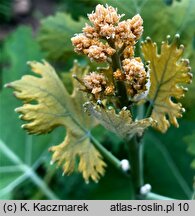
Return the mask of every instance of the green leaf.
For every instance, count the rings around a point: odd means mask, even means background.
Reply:
[[[152,186],[153,192],[166,196],[171,197],[178,199],[190,199],[192,195],[192,181],[194,174],[194,170],[190,169],[189,165],[192,159],[186,151],[186,145],[183,139],[183,137],[187,136],[192,133],[195,128],[193,123],[182,120],[178,129],[172,127],[167,131],[166,136],[156,131],[150,130],[146,133],[144,137],[145,147],[144,168],[145,166],[145,181],[150,183]]]
[[[188,146],[187,150],[191,155],[195,156],[195,130],[192,135],[189,135],[184,138],[184,140],[187,144]],[[194,159],[191,164],[191,166],[194,170],[195,168],[195,159]]]
[[[89,112],[89,114],[97,118],[104,127],[114,133],[123,138],[128,138],[128,139],[132,138],[135,134],[142,135],[145,129],[154,124],[154,122],[151,118],[140,120],[133,122],[130,112],[130,111],[123,109],[117,114],[113,108],[109,109],[106,109],[100,106],[95,105],[91,102],[86,102],[84,105],[85,109]]]
[[[195,178],[194,176],[194,181],[193,185],[194,191],[192,198],[192,200],[195,200]]]
[[[59,6],[61,11],[66,11],[66,12],[71,14],[73,18],[78,19],[79,19],[80,16],[86,16],[86,14],[90,13],[95,7],[98,3],[97,2],[99,1],[95,0],[91,1],[92,0],[73,0],[75,1],[69,0],[60,0],[60,6]]]
[[[73,37],[75,33],[81,32],[81,30],[84,25],[86,21],[84,18],[80,18],[79,21],[74,21],[71,17],[70,15],[63,13],[58,13],[54,16],[50,16],[42,20],[40,30],[38,37],[39,45],[40,43],[41,48],[45,51],[48,58],[54,60],[62,60],[66,61],[67,56],[75,54],[74,53],[74,49],[71,42],[71,37]]]
[[[146,39],[142,44],[142,50],[145,60],[150,62],[150,82],[151,84],[148,96],[151,106],[153,107],[151,117],[158,122],[156,128],[162,132],[166,132],[171,123],[178,128],[179,125],[176,119],[182,117],[183,108],[181,104],[173,102],[172,98],[179,99],[185,95],[186,89],[181,86],[181,84],[189,84],[192,78],[192,74],[190,72],[189,61],[186,59],[181,59],[183,53],[184,47],[182,46],[178,47],[178,40],[180,36],[176,35],[172,43],[168,43],[170,41],[162,42],[161,48],[161,52],[159,54],[156,43],[152,42],[150,38]]]
[[[56,196],[51,190],[42,180],[35,171],[47,154],[46,148],[57,142],[60,138],[60,134],[56,134],[39,137],[26,136],[26,135],[20,127],[20,121],[18,121],[17,116],[13,111],[15,107],[19,106],[19,102],[15,98],[11,96],[7,89],[3,89],[0,93],[0,115],[1,113],[0,122],[0,198],[2,199],[8,196],[12,196],[13,190],[28,178],[45,194],[47,198],[53,199]],[[4,48],[3,51],[9,61],[9,67],[4,67],[2,72],[3,84],[18,79],[22,75],[26,74],[27,70],[26,61],[32,58],[37,59],[41,58],[42,55],[38,45],[33,38],[31,29],[27,27],[20,27],[5,40]]]
[[[97,200],[130,200],[134,199],[133,191],[133,187],[131,181],[132,180],[117,170],[116,171],[115,167],[109,166],[109,168],[104,177],[93,190],[91,190],[89,196],[88,194],[88,199]]]
[[[39,77],[29,75],[23,76],[21,80],[18,80],[8,84],[6,86],[14,88],[14,92],[15,96],[23,101],[24,105],[15,110],[21,114],[20,118],[28,122],[21,127],[25,128],[30,134],[42,134],[50,132],[58,126],[64,126],[66,129],[66,139],[59,145],[51,147],[50,149],[53,153],[52,161],[55,162],[57,161],[58,165],[63,167],[64,173],[69,174],[75,170],[77,159],[79,157],[78,167],[78,171],[82,173],[86,182],[88,182],[90,177],[95,181],[99,181],[100,175],[104,175],[104,168],[105,164],[102,160],[101,156],[90,141],[90,129],[96,125],[94,119],[83,113],[83,104],[85,99],[82,94],[78,89],[78,83],[75,79],[73,80],[74,90],[72,95],[69,94],[53,68],[46,62],[42,63],[34,62],[29,62],[32,70]],[[80,76],[88,71],[88,68],[81,68],[76,62],[71,73]]]
[[[1,0],[0,5],[0,23],[2,23],[6,21],[10,21],[11,18],[13,13],[13,4],[11,0]]]

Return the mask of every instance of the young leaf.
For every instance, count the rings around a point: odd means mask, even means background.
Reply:
[[[48,133],[58,126],[65,126],[67,133],[65,140],[59,145],[51,147],[50,149],[53,153],[52,161],[57,163],[63,167],[64,173],[70,174],[74,171],[77,157],[79,159],[78,166],[78,170],[82,173],[85,180],[88,181],[90,177],[95,181],[99,181],[100,175],[104,175],[104,168],[105,164],[102,160],[101,156],[90,141],[90,130],[95,124],[93,119],[82,112],[84,99],[83,96],[77,88],[77,81],[73,81],[74,89],[72,96],[69,94],[53,68],[46,62],[42,63],[34,62],[29,62],[29,64],[37,76],[26,75],[20,80],[13,82],[7,85],[15,89],[14,93],[16,97],[24,101],[24,105],[16,109],[17,112],[21,113],[21,119],[29,122],[21,126],[32,134],[39,134]],[[88,69],[80,68],[76,63],[71,71],[75,74],[81,75]]]
[[[72,54],[74,50],[70,39],[75,33],[80,32],[86,21],[83,17],[78,21],[74,21],[71,17],[70,15],[63,13],[58,13],[54,16],[50,16],[45,19],[42,20],[40,30],[38,37],[38,40],[42,48],[46,53],[49,58],[55,60],[64,60],[65,58],[68,54]]]
[[[90,102],[86,102],[84,105],[85,109],[93,116],[97,118],[104,127],[114,133],[115,133],[123,138],[129,138],[129,139],[135,135],[136,134],[141,135],[147,127],[151,126],[155,122],[150,118],[144,119],[133,122],[131,115],[129,110],[122,109],[117,115],[114,109],[105,109],[101,106],[97,106]]]
[[[171,44],[167,41],[162,43],[161,48],[161,52],[162,53],[158,54],[157,45],[148,37],[145,42],[142,43],[142,51],[144,55],[146,61],[150,61],[150,68],[151,70],[150,75],[150,79],[151,85],[149,93],[148,98],[153,107],[151,117],[158,122],[156,128],[162,132],[166,132],[171,122],[174,126],[178,127],[177,118],[182,117],[182,113],[184,110],[181,104],[173,102],[171,98],[175,98],[178,99],[184,96],[186,89],[181,86],[180,84],[190,83],[192,76],[189,72],[190,71],[189,62],[187,59],[181,59],[183,52],[184,48],[181,44],[178,49],[178,40],[180,36],[176,35],[174,40]]]

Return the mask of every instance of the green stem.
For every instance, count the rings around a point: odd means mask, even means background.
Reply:
[[[121,163],[119,159],[115,157],[112,153],[102,146],[100,142],[99,144],[99,141],[92,136],[90,136],[90,138],[95,147],[98,149],[103,156],[105,158],[113,164],[116,168],[121,170],[122,171],[121,167]]]
[[[165,197],[166,196],[161,196],[161,195],[150,192],[144,197],[143,198],[143,199],[148,200],[175,200],[173,198]]]
[[[22,162],[22,160],[6,145],[5,144],[4,142],[0,140],[0,148],[1,152],[7,156],[7,158],[11,160],[15,165],[19,166],[21,170],[24,174],[24,175],[28,175],[28,176],[32,181],[33,182],[40,188],[49,199],[58,199],[58,198],[50,189],[46,183],[40,178],[32,168]],[[1,192],[2,193],[3,193],[2,189]],[[6,186],[9,187],[9,186],[10,185]],[[6,188],[5,189],[6,191]]]
[[[136,119],[139,120],[144,118],[145,110],[145,109],[144,105],[139,105],[137,108],[137,112]]]
[[[51,169],[50,171],[49,169],[43,179],[44,182],[48,185],[50,184],[52,179],[56,172],[56,169]],[[39,190],[38,190],[32,198],[34,200],[40,200],[44,198],[44,194],[43,191]]]
[[[152,112],[153,106],[152,102],[151,101],[147,109],[145,117],[146,118],[150,117]]]
[[[134,191],[136,198],[138,198],[140,194],[140,188],[144,185],[143,168],[143,144],[138,136],[134,136],[133,139],[132,139],[127,142],[127,146],[129,150],[129,159],[131,168],[132,184],[133,182]]]

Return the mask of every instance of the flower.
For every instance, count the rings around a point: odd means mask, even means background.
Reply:
[[[117,14],[117,9],[116,9],[111,6],[106,5],[106,7],[105,7],[102,5],[98,4],[96,7],[95,12],[93,12],[90,14],[88,14],[88,17],[91,22],[94,26],[94,27],[98,29],[107,24],[108,25],[116,25],[124,15],[125,14],[119,15],[121,14]]]
[[[146,90],[147,74],[145,70],[144,65],[141,60],[140,58],[135,58],[131,59],[126,59],[122,61],[123,67],[125,74],[125,80],[127,84],[128,91],[129,93],[132,97]]]
[[[82,53],[83,53],[85,49],[88,49],[91,45],[93,41],[84,35],[82,34],[77,34],[77,35],[71,38],[72,44],[74,45],[75,49],[74,48],[75,52]]]
[[[143,20],[139,14],[138,14],[134,16],[130,21],[131,30],[134,35],[135,35],[136,39],[136,40],[140,39],[141,36],[143,32]]]
[[[96,72],[92,72],[89,74],[84,76],[83,81],[84,84],[87,90],[89,90],[91,93],[95,95],[96,99],[100,98],[99,97],[101,92],[105,90],[106,84],[106,79],[104,75],[102,74],[97,74]]]

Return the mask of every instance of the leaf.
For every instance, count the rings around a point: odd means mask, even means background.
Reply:
[[[11,0],[1,0],[0,5],[0,23],[6,22],[10,21],[11,18],[13,13],[13,4]]]
[[[145,149],[144,161],[145,173],[145,181],[151,184],[154,192],[161,194],[165,196],[169,196],[178,199],[190,199],[192,192],[192,179],[194,175],[194,171],[190,169],[189,164],[191,160],[189,156],[186,151],[186,146],[183,140],[183,137],[191,134],[195,127],[195,124],[185,121],[183,118],[180,122],[180,127],[176,130],[173,126],[167,131],[166,136],[151,129],[148,130],[144,137]],[[160,166],[160,171],[158,170]]]
[[[64,60],[68,57],[69,57],[74,54],[74,49],[71,42],[71,37],[73,37],[75,33],[79,33],[84,25],[86,21],[84,18],[79,19],[79,21],[74,21],[71,17],[70,15],[63,13],[58,13],[54,16],[50,16],[42,20],[40,30],[38,37],[39,44],[46,53],[48,58],[54,60]]]
[[[151,126],[155,122],[150,118],[140,120],[133,122],[131,115],[129,110],[122,109],[117,115],[115,111],[115,110],[111,108],[112,109],[106,109],[100,106],[95,105],[91,102],[86,102],[84,105],[85,109],[89,112],[89,114],[97,118],[104,127],[114,133],[115,133],[123,138],[131,138],[136,134],[141,135],[147,127]]]
[[[195,175],[194,177],[193,186],[194,192],[193,193],[192,200],[195,200]]]
[[[164,0],[164,2],[168,5],[174,4],[173,3],[173,1],[182,1],[180,0]]]
[[[44,150],[52,144],[57,143],[61,136],[59,130],[52,134],[38,137],[27,136],[20,127],[21,124],[13,110],[13,109],[21,104],[15,99],[17,98],[11,96],[7,89],[2,89],[0,93],[0,199],[3,199],[8,196],[13,199],[15,187],[21,186],[27,178],[31,183],[36,185],[36,190],[41,190],[47,199],[53,199],[57,197],[51,189],[38,175],[35,171],[45,159],[48,153]],[[26,61],[32,58],[35,59],[43,58],[37,43],[33,38],[32,31],[29,27],[19,27],[4,40],[2,52],[1,54],[7,57],[2,59],[2,83],[3,85],[16,79],[27,73]]]
[[[189,135],[184,138],[185,144],[186,142],[188,146],[187,150],[191,155],[195,156],[195,135],[194,131],[192,135]],[[194,159],[191,164],[191,166],[194,170],[195,168],[195,159]]]
[[[81,16],[86,16],[86,14],[90,13],[95,7],[98,3],[96,0],[90,1],[92,0],[74,0],[76,1],[68,0],[61,0],[60,10],[66,10],[66,12],[71,14],[73,17],[73,18],[77,19]]]
[[[24,101],[24,105],[16,109],[16,111],[22,114],[21,118],[28,122],[21,127],[25,128],[30,134],[39,134],[48,133],[58,126],[65,126],[67,134],[65,140],[59,145],[51,147],[50,149],[53,153],[52,161],[57,162],[59,166],[63,166],[64,173],[70,174],[75,170],[76,160],[79,159],[78,166],[79,173],[81,171],[86,182],[88,181],[90,177],[95,181],[99,181],[100,175],[104,175],[104,168],[105,164],[102,160],[101,156],[90,141],[90,129],[95,126],[95,121],[90,117],[84,114],[82,110],[83,96],[77,88],[78,83],[74,80],[73,82],[74,86],[74,90],[72,95],[69,94],[53,68],[46,62],[42,63],[34,62],[28,62],[34,72],[37,76],[25,75],[21,80],[15,81],[7,85],[15,89],[14,93],[16,97]],[[77,63],[71,71],[79,76],[87,70],[89,70],[84,68],[82,70]]]
[[[178,128],[179,125],[176,119],[182,117],[182,113],[184,110],[181,104],[173,102],[172,98],[178,99],[184,96],[186,89],[181,86],[180,84],[190,83],[192,76],[189,72],[190,71],[189,62],[187,59],[181,59],[183,53],[184,47],[181,45],[178,49],[178,40],[180,36],[176,35],[174,40],[171,44],[167,41],[162,43],[161,48],[161,52],[162,53],[158,54],[157,45],[149,38],[144,42],[142,44],[142,50],[144,57],[146,61],[150,61],[150,70],[151,68],[150,77],[150,81],[151,85],[148,97],[148,99],[153,106],[151,117],[158,122],[156,128],[162,132],[166,132],[171,123]]]
[[[189,90],[186,96],[182,101],[182,104],[184,104],[186,109],[186,113],[185,118],[187,118],[194,121],[195,119],[195,112],[194,108],[195,104],[195,93],[194,95],[195,89],[195,81],[193,76],[193,80],[191,85],[189,86]],[[191,59],[190,64],[191,65],[193,74],[194,76],[195,67],[195,37],[195,33],[194,36],[194,41],[191,45],[191,46],[187,51],[189,54],[189,58]]]

